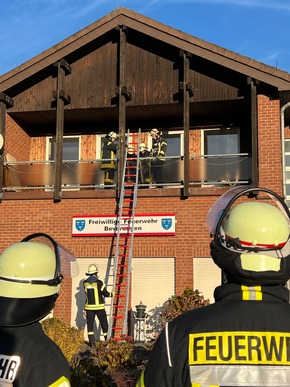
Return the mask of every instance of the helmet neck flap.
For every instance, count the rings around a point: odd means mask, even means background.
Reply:
[[[219,241],[212,241],[210,245],[211,255],[215,264],[223,271],[223,283],[227,282],[241,284],[248,286],[267,285],[285,285],[290,276],[290,255],[283,258],[275,258],[279,259],[280,269],[277,271],[270,270],[257,272],[258,271],[248,270],[243,268],[242,265],[241,253],[229,250],[224,248]],[[252,251],[253,259],[259,259],[258,254],[253,252]]]

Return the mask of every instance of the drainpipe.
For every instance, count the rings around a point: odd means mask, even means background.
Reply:
[[[283,193],[284,199],[286,202],[286,182],[285,163],[285,124],[284,113],[287,108],[290,107],[290,101],[283,106],[282,107],[280,111],[281,132],[281,142],[282,162],[282,175]]]

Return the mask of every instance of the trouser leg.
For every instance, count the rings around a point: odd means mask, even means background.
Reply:
[[[99,320],[102,330],[105,341],[107,339],[108,325],[107,315],[105,309],[100,310],[96,311],[97,316]]]
[[[104,184],[107,185],[113,185],[114,183],[115,172],[115,168],[106,168],[108,169],[104,169]]]
[[[90,346],[92,346],[95,341],[94,330],[94,329],[95,311],[89,310],[87,310],[86,313],[87,322],[87,326],[88,338]]]

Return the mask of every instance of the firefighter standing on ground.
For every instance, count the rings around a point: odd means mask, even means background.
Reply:
[[[223,284],[215,289],[215,304],[186,312],[167,324],[157,340],[144,373],[141,376],[137,386],[156,387],[174,386],[179,387],[237,386],[241,387],[248,386],[271,387],[290,386],[290,316],[289,291],[285,285],[290,276],[289,211],[282,199],[272,191],[256,188],[241,191],[241,187],[237,187],[240,191],[230,190],[234,195],[226,207],[221,199],[222,208],[214,207],[210,214],[217,214],[217,219],[209,222],[215,239],[210,244],[212,258],[223,272]],[[267,204],[253,198],[258,191],[260,198],[268,196]],[[278,203],[280,207],[269,204],[269,197]],[[244,202],[238,199],[246,194],[249,198]]]
[[[105,186],[108,186],[113,185],[114,181],[114,176],[116,168],[116,158],[117,150],[119,149],[119,145],[115,143],[116,139],[117,136],[115,132],[111,132],[105,137],[104,142],[102,148],[102,152],[101,156],[102,160],[101,165],[101,170],[105,171],[104,182]]]
[[[59,348],[44,332],[39,321],[45,317],[54,307],[63,277],[60,262],[60,248],[53,239],[45,234],[41,234],[44,239],[46,243],[33,242],[40,234],[33,234],[25,238],[21,242],[13,244],[4,250],[0,257],[0,365],[0,386],[29,387],[70,387],[70,368],[68,362]],[[48,246],[47,241],[53,243],[54,249]],[[65,251],[66,263],[69,252]]]
[[[96,341],[94,333],[94,328],[95,316],[97,316],[101,326],[103,334],[105,340],[107,339],[108,325],[107,317],[105,309],[105,297],[113,297],[114,293],[112,292],[108,292],[105,286],[102,281],[98,277],[98,268],[95,264],[90,265],[86,274],[86,275],[90,276],[83,282],[84,289],[86,294],[86,301],[84,309],[87,321],[87,325],[88,337],[90,346],[93,346],[94,342]]]

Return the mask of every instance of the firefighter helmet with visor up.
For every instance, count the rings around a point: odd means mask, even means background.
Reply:
[[[78,275],[78,270],[76,258],[68,251],[56,242],[47,234],[38,233],[30,235],[19,242],[11,245],[4,250],[0,256],[0,306],[1,310],[0,319],[0,326],[22,326],[39,320],[46,316],[53,308],[64,276],[74,276]]]
[[[213,260],[222,270],[227,281],[235,282],[246,285],[266,285],[285,284],[290,277],[289,211],[282,198],[269,189],[257,188],[243,189],[239,188],[231,190],[232,198],[229,192],[219,202],[224,206],[218,210],[217,205],[208,217],[208,221],[215,212],[218,219],[209,223],[215,224],[215,230],[211,229],[214,239],[211,244],[211,252]],[[266,193],[266,200],[262,201],[256,199]],[[269,204],[269,198],[273,199]]]

